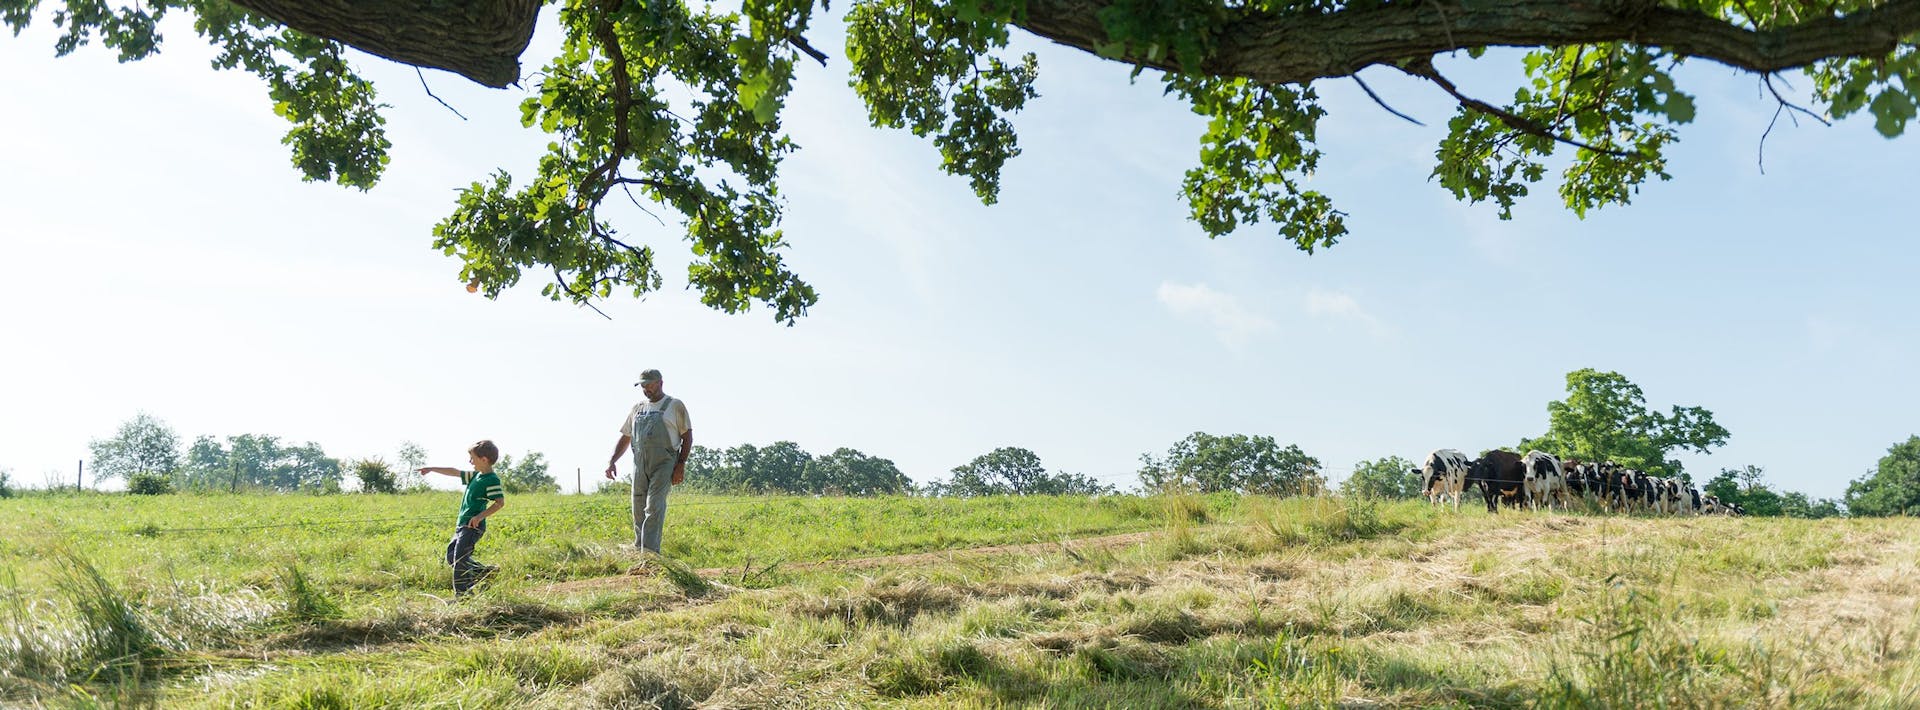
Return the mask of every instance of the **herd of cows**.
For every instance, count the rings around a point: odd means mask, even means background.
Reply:
[[[1707,514],[1744,515],[1741,505],[1725,503],[1675,479],[1655,476],[1608,461],[1593,463],[1562,459],[1536,449],[1523,456],[1504,450],[1492,450],[1473,460],[1456,450],[1438,449],[1429,454],[1423,467],[1412,472],[1425,475],[1425,494],[1436,505],[1450,497],[1457,511],[1463,494],[1470,487],[1479,486],[1490,514],[1497,512],[1498,503],[1513,507],[1524,505],[1536,510],[1543,505],[1565,509],[1576,500],[1585,500],[1613,512],[1644,511],[1666,514]]]

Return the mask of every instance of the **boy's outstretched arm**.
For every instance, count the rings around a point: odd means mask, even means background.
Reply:
[[[459,469],[444,467],[422,467],[416,471],[422,475],[430,473],[436,473],[455,477],[459,477],[463,474]]]

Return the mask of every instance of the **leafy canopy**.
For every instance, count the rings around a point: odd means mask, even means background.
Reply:
[[[1603,372],[1588,368],[1567,374],[1567,399],[1548,402],[1549,428],[1545,435],[1519,443],[1519,450],[1540,449],[1562,457],[1592,462],[1609,460],[1632,468],[1667,477],[1685,475],[1682,463],[1668,457],[1672,452],[1689,450],[1703,453],[1725,444],[1731,434],[1715,422],[1712,413],[1704,408],[1673,406],[1667,414],[1647,409],[1642,389],[1616,372]]]
[[[1147,491],[1236,492],[1267,495],[1290,495],[1316,492],[1324,487],[1319,459],[1307,455],[1295,444],[1281,448],[1271,436],[1221,435],[1196,432],[1172,445],[1162,458],[1143,453],[1139,478]]]
[[[164,421],[145,413],[140,413],[122,424],[112,437],[90,441],[89,445],[92,455],[91,465],[95,482],[117,479],[130,480],[138,473],[164,477],[172,476],[180,465],[180,441],[178,436]]]
[[[1885,137],[1900,136],[1920,105],[1920,0],[1623,0],[1618,2],[1323,0],[860,0],[844,5],[845,65],[873,124],[931,139],[945,172],[964,178],[984,203],[998,200],[1001,168],[1020,151],[1010,117],[1035,97],[1036,57],[1009,50],[1014,27],[1131,67],[1208,121],[1181,188],[1192,219],[1211,237],[1261,223],[1306,252],[1332,246],[1347,234],[1346,214],[1309,180],[1324,157],[1315,140],[1326,112],[1315,85],[1379,66],[1420,79],[1459,105],[1435,151],[1432,179],[1460,200],[1494,203],[1501,217],[1555,171],[1559,197],[1575,214],[1629,202],[1645,182],[1669,179],[1664,155],[1697,110],[1674,76],[1681,64],[1706,59],[1755,74],[1769,90],[1779,72],[1799,70],[1811,77],[1811,105],[1793,106],[1775,90],[1764,108],[1824,120],[1865,113]],[[461,261],[460,275],[492,297],[532,273],[550,298],[586,303],[620,293],[638,296],[662,288],[653,238],[637,238],[599,217],[607,199],[629,199],[675,216],[693,257],[685,280],[710,307],[736,313],[761,303],[789,324],[818,300],[818,293],[785,264],[778,172],[782,159],[796,148],[781,128],[798,61],[831,61],[806,40],[826,0],[749,0],[717,6],[677,1],[557,0],[562,47],[549,64],[521,77],[537,90],[522,106],[522,125],[552,138],[533,175],[491,174],[469,183],[434,232],[434,246]],[[321,17],[288,0],[63,0],[0,0],[0,20],[17,32],[45,13],[61,31],[54,48],[62,56],[95,41],[130,62],[159,51],[161,19],[185,13],[199,35],[220,49],[214,66],[259,75],[277,112],[292,124],[283,141],[303,178],[368,189],[381,177],[390,150],[375,89],[347,63],[342,42],[421,66],[443,67],[495,87],[508,83],[542,3],[528,0],[401,0],[348,4],[343,17]],[[1433,63],[1462,51],[1477,62],[1518,61],[1524,77],[1508,102],[1463,93]],[[1486,55],[1494,45],[1524,50]]]
[[[1088,476],[1066,472],[1049,472],[1035,452],[1019,447],[1002,447],[977,457],[966,464],[953,468],[949,480],[934,482],[927,487],[927,494],[939,496],[974,497],[997,495],[1098,495],[1114,493],[1113,489]]]
[[[1857,516],[1913,515],[1920,512],[1920,434],[1890,447],[1886,455],[1879,460],[1875,470],[1862,478],[1850,482],[1844,498],[1849,514]]]
[[[1425,482],[1412,461],[1396,456],[1388,456],[1376,460],[1362,461],[1356,464],[1351,475],[1341,483],[1340,492],[1342,496],[1388,499],[1407,499],[1423,495]]]

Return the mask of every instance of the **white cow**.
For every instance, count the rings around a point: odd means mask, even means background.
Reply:
[[[1537,510],[1544,501],[1551,508],[1552,501],[1560,495],[1565,486],[1565,479],[1561,462],[1556,456],[1537,450],[1531,450],[1523,458],[1523,490],[1532,508]]]
[[[1462,494],[1466,484],[1470,462],[1467,456],[1457,450],[1447,449],[1437,449],[1429,454],[1422,469],[1426,483],[1426,493],[1431,503],[1437,504],[1444,498],[1451,496],[1455,511],[1458,511]]]

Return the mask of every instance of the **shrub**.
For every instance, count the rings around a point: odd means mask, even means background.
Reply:
[[[173,492],[173,486],[170,478],[162,474],[150,472],[139,472],[132,475],[128,480],[128,493],[143,495],[156,495],[169,494]]]
[[[377,457],[355,461],[350,464],[354,474],[359,481],[362,492],[375,493],[394,493],[399,492],[395,473],[385,461]]]
[[[10,471],[0,469],[0,498],[8,498],[13,496],[13,492]]]

